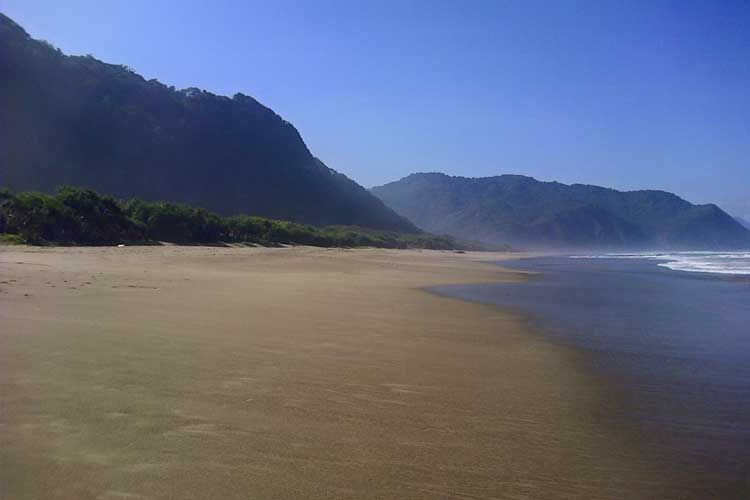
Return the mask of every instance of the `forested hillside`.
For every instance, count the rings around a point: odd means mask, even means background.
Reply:
[[[311,154],[295,127],[252,98],[242,94],[227,98],[194,88],[178,90],[154,80],[147,80],[125,66],[104,63],[91,56],[67,56],[46,42],[35,40],[13,21],[0,13],[0,185],[19,191],[36,190],[51,192],[60,184],[83,186],[125,198],[135,197],[193,204],[226,215],[245,213],[317,225],[346,224],[386,230],[415,231],[414,226],[393,212],[355,182],[329,168]]]
[[[591,185],[567,185],[555,182],[541,182],[529,177],[510,175],[482,178],[453,177],[438,173],[419,173],[380,187],[372,188],[372,192],[393,209],[427,231],[490,242],[501,242],[519,246],[538,247],[672,248],[695,249],[734,248],[750,248],[750,232],[715,205],[694,205],[673,194],[661,191],[639,191],[623,192]]]

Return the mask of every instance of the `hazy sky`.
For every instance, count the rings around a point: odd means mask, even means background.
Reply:
[[[715,201],[738,213],[750,216],[750,1],[593,1],[589,2],[523,1],[334,2],[228,1],[67,1],[0,0],[0,10],[19,22],[33,37],[45,39],[72,55],[90,53],[107,62],[126,64],[145,76],[179,87],[197,86],[218,94],[247,93],[295,124],[315,156],[368,187],[397,179],[414,171],[439,171],[468,177],[520,172],[540,179],[599,184],[622,189],[657,188],[673,191],[695,202]]]

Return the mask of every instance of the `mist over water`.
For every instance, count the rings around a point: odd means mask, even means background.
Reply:
[[[593,370],[616,385],[623,398],[628,420],[644,435],[645,446],[652,446],[683,470],[709,471],[726,489],[750,491],[750,320],[750,252],[682,252],[666,254],[629,254],[534,258],[502,263],[506,267],[539,272],[522,284],[455,285],[435,288],[435,292],[469,300],[496,304],[526,314],[538,329],[555,341],[571,345],[590,353]]]

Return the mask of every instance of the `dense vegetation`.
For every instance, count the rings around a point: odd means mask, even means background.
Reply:
[[[184,244],[202,244],[239,242],[266,245],[292,244],[318,246],[453,249],[463,246],[450,237],[436,236],[423,233],[398,233],[342,226],[319,228],[291,222],[244,215],[221,217],[204,209],[191,207],[183,204],[148,202],[138,199],[123,201],[85,189],[62,187],[53,195],[36,192],[24,192],[15,194],[8,190],[0,190],[0,242],[11,243],[93,245],[111,245],[123,243],[143,243],[163,241]]]
[[[104,63],[91,56],[67,56],[46,42],[35,40],[10,19],[0,13],[0,106],[3,124],[0,136],[0,183],[14,190],[53,192],[58,185],[84,186],[122,198],[140,197],[146,199],[180,202],[203,207],[220,214],[249,213],[321,226],[334,224],[353,225],[393,231],[417,231],[410,222],[399,216],[355,182],[329,168],[312,155],[294,126],[254,99],[239,93],[230,98],[193,88],[178,90],[154,80],[146,80],[126,66]]]
[[[479,178],[453,177],[438,173],[419,173],[380,187],[371,191],[393,209],[427,231],[489,242],[503,242],[522,247],[565,247],[653,249],[658,248],[705,249],[750,248],[750,232],[715,205],[694,205],[673,194],[661,191],[637,191],[625,192],[589,185],[567,185],[555,182],[541,182],[529,177],[514,175]]]

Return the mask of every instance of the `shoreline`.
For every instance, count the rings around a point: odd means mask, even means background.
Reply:
[[[495,307],[427,294],[423,288],[445,284],[519,280],[519,273],[480,261],[499,254],[404,250],[291,248],[279,249],[191,247],[63,248],[39,249],[4,247],[0,251],[0,318],[8,330],[0,336],[4,442],[2,483],[10,496],[58,493],[57,498],[204,498],[211,495],[227,498],[265,497],[304,498],[667,498],[665,481],[635,447],[606,432],[601,412],[613,407],[605,387],[582,367],[582,353],[544,340],[523,318]]]
[[[651,425],[644,425],[643,419],[649,417],[647,404],[641,400],[644,380],[635,374],[616,373],[605,368],[602,355],[599,350],[584,345],[558,332],[554,334],[548,318],[546,326],[531,310],[521,310],[511,305],[467,297],[449,290],[451,285],[435,287],[426,291],[440,297],[446,297],[471,303],[490,305],[501,311],[519,316],[526,322],[528,331],[557,346],[575,351],[579,356],[580,365],[592,378],[599,381],[600,389],[608,394],[613,405],[603,413],[601,421],[612,434],[636,444],[647,461],[663,474],[662,481],[665,487],[664,498],[699,499],[713,497],[745,499],[748,482],[737,479],[744,474],[731,468],[716,467],[716,463],[701,462],[695,458],[701,451],[684,447],[680,441],[671,436],[670,428],[660,429]],[[543,275],[546,271],[529,266],[522,269],[508,268],[528,277]],[[724,276],[717,274],[707,276],[703,273],[688,273],[693,278],[704,279],[725,280]],[[487,263],[499,266],[515,258],[503,258]],[[557,254],[532,255],[530,258],[561,257]],[[461,286],[470,288],[492,283],[478,282]],[[690,458],[685,457],[686,452],[694,456]],[[670,271],[682,274],[684,271]],[[647,388],[645,397],[649,397]],[[523,286],[523,282],[516,284]]]

